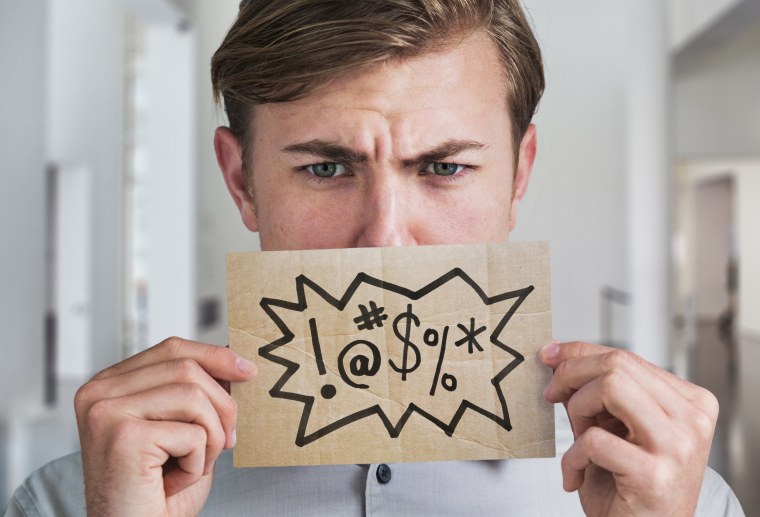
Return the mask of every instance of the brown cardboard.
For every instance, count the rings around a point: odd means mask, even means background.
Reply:
[[[238,404],[237,443],[234,452],[235,467],[543,457],[555,455],[553,407],[541,397],[552,372],[538,361],[537,350],[552,339],[548,243],[494,244],[247,253],[227,255],[230,347],[258,365],[258,374],[252,382],[232,385],[232,394]]]

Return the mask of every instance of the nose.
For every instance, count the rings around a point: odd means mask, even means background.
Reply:
[[[367,187],[364,194],[364,208],[362,221],[356,241],[357,247],[378,247],[416,245],[412,229],[412,205],[408,202],[411,196],[408,188],[404,188],[402,178],[379,174],[370,183]]]

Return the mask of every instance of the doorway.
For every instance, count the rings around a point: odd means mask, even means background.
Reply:
[[[756,415],[754,395],[760,388],[760,341],[754,329],[760,324],[760,312],[754,298],[760,276],[760,240],[756,231],[760,213],[756,200],[760,198],[760,160],[720,160],[685,160],[677,165],[673,225],[673,253],[672,298],[675,317],[673,339],[675,373],[713,392],[719,400],[721,408],[708,464],[726,479],[749,514],[760,508],[760,500],[756,488],[760,482],[760,446],[749,439],[760,432],[760,422]]]

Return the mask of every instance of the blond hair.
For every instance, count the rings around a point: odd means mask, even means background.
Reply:
[[[259,104],[291,101],[301,98],[340,75],[356,71],[380,62],[413,57],[443,49],[459,40],[468,33],[483,29],[498,48],[502,64],[506,99],[512,126],[511,131],[514,154],[517,160],[520,142],[531,121],[544,89],[544,76],[540,50],[518,0],[243,0],[238,17],[212,59],[211,70],[214,95],[217,102],[223,99],[231,130],[241,139],[244,150],[244,162],[248,162],[252,107]]]

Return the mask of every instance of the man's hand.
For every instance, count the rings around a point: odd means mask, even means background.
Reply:
[[[564,487],[567,491],[579,490],[582,505],[587,515],[694,515],[718,413],[718,402],[710,392],[676,377],[631,353],[588,343],[573,342],[547,345],[541,352],[541,361],[555,370],[553,378],[543,394],[548,401],[565,404],[576,440],[562,459]]]
[[[237,410],[235,402],[219,382],[239,382],[252,379],[256,367],[227,348],[171,338],[100,373],[77,391],[75,403],[82,453],[88,514],[95,515],[194,515],[200,511],[210,491],[214,463],[221,451],[234,445]]]

